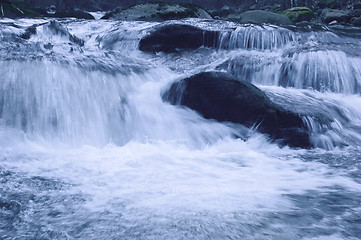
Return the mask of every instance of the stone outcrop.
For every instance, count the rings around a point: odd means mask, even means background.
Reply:
[[[339,23],[347,23],[349,22],[351,17],[348,12],[341,10],[328,9],[324,9],[322,12],[321,16],[323,21],[327,24],[333,21],[337,21]]]
[[[271,12],[260,10],[255,10],[251,11],[247,11],[241,14],[240,15],[240,20],[238,20],[242,23],[254,23],[258,24],[267,23],[281,25],[287,25],[292,23],[292,21],[287,17],[283,15]]]

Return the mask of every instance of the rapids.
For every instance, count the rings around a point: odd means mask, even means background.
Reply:
[[[243,25],[222,21],[189,19],[160,23],[93,20],[89,21],[65,19],[50,23],[51,19],[0,19],[0,239],[359,239],[361,235],[361,35],[358,28],[340,27],[290,27]],[[306,116],[304,120],[310,130],[314,149],[294,149],[273,144],[267,137],[243,126],[203,119],[197,112],[163,103],[161,95],[173,81],[207,70],[226,71],[242,81],[250,81],[264,91],[276,103]],[[138,42],[157,25],[173,23],[190,24],[207,30],[220,31],[213,47],[168,54],[148,54],[138,50]],[[31,25],[37,30],[27,38],[21,37]],[[332,120],[326,124],[322,119]]]

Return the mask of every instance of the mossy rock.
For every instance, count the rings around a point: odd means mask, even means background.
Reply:
[[[288,17],[294,22],[310,21],[311,19],[315,18],[315,15],[312,10],[306,7],[293,7],[295,8],[291,8],[284,11],[281,13]]]
[[[292,24],[292,22],[287,16],[267,11],[259,10],[254,10],[250,11],[247,11],[241,14],[240,15],[240,22],[243,23],[253,23],[258,24],[267,23],[281,25],[287,25]]]
[[[201,18],[212,19],[211,15],[203,9],[195,5],[191,4],[179,4],[159,2],[154,2],[150,3],[146,3],[132,6],[128,8],[124,9],[118,8],[112,11],[107,13],[102,19],[128,20],[135,20],[158,21],[175,19],[192,18]]]

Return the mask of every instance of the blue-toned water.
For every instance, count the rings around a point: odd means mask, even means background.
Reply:
[[[360,239],[361,233],[361,42],[360,29],[340,27],[283,28],[274,26],[240,25],[228,22],[191,19],[161,23],[152,22],[84,21],[68,19],[52,22],[48,19],[1,19],[0,24],[0,239]],[[241,126],[204,119],[194,111],[176,107],[162,101],[161,95],[172,82],[195,73],[208,70],[226,71],[242,81],[250,81],[263,90],[272,100],[285,108],[307,116],[304,120],[311,132],[312,149],[293,149],[272,143],[266,136]],[[213,47],[168,54],[149,54],[138,51],[139,40],[157,25],[174,23],[188,24],[220,32]],[[27,39],[21,37],[29,27],[35,24],[36,32]],[[326,124],[319,119],[329,119]],[[240,140],[236,135],[246,136]]]

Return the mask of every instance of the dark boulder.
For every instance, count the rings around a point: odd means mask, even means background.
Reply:
[[[54,20],[51,20],[49,23],[44,26],[44,27],[48,29],[52,34],[61,36],[66,37],[70,40],[69,41],[80,46],[83,46],[85,41],[72,34],[68,31],[68,29],[63,26],[58,22]]]
[[[320,0],[319,3],[319,8],[324,8],[339,9],[341,8],[341,4],[340,1],[336,0]]]
[[[361,27],[361,17],[355,17],[351,19],[351,23],[356,26]]]
[[[333,21],[337,21],[339,23],[347,23],[349,22],[351,17],[348,12],[342,10],[324,9],[322,12],[321,16],[323,20],[326,24],[328,24]]]
[[[37,32],[37,28],[36,30],[37,25],[35,25],[37,24],[33,25],[27,28],[23,34],[22,33],[21,38],[26,39],[30,39],[31,36],[36,34]]]
[[[361,17],[361,9],[356,9],[352,12],[352,16],[355,17]]]
[[[173,24],[171,25],[166,25],[159,28],[152,32],[148,35],[142,38],[139,44],[139,50],[147,52],[176,52],[179,50],[183,50],[196,49],[202,46],[211,47],[217,45],[218,39],[218,32],[208,31],[193,26],[180,24]]]
[[[242,124],[248,127],[258,126],[257,130],[262,133],[268,134],[271,139],[275,140],[281,144],[293,147],[310,148],[309,132],[301,117],[295,113],[286,110],[275,104],[259,89],[250,83],[237,81],[226,74],[218,72],[206,72],[195,75],[172,84],[169,90],[163,94],[163,100],[175,105],[179,105],[188,107],[198,112],[208,119],[213,119],[223,122],[229,122]]]
[[[361,9],[361,2],[357,2],[353,3],[353,9],[357,10],[355,9]]]

